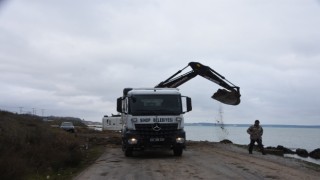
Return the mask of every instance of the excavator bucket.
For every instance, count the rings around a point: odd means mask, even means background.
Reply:
[[[238,105],[240,102],[240,96],[241,96],[239,92],[237,91],[229,91],[225,89],[218,89],[218,91],[212,95],[214,96],[210,97],[216,100],[225,104],[232,105]]]

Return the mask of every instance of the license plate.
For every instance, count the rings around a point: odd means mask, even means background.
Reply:
[[[150,142],[161,142],[165,141],[165,138],[150,138]]]

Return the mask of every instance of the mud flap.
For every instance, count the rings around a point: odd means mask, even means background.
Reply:
[[[230,105],[238,105],[240,102],[240,96],[241,96],[239,92],[237,91],[229,91],[225,89],[218,89],[218,91],[212,95],[214,96],[210,97],[222,103]]]

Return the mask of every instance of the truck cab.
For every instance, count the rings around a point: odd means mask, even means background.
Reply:
[[[175,156],[181,156],[184,148],[185,148],[185,142],[184,119],[183,114],[192,110],[191,102],[191,98],[184,96],[182,96],[177,88],[125,88],[123,91],[123,96],[117,99],[117,111],[121,113],[122,129],[122,148],[126,156],[132,156],[134,150],[143,150],[147,148],[165,148],[172,149]]]

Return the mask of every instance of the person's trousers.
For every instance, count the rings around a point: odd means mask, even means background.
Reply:
[[[262,139],[251,139],[249,146],[249,153],[252,153],[253,147],[255,143],[256,141],[258,145],[258,146],[262,153],[263,154],[265,154],[264,149],[262,143]]]

